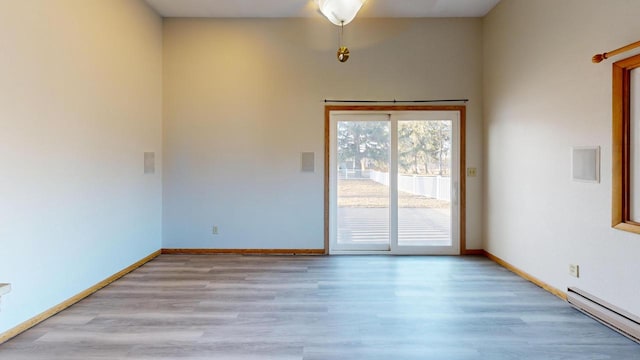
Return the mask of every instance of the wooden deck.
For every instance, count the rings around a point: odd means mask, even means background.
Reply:
[[[423,245],[446,246],[451,244],[451,220],[448,209],[428,208],[399,208],[398,238],[401,245]],[[340,207],[338,211],[338,236],[337,240],[340,244],[383,243],[389,243],[389,210],[385,208],[354,208]]]

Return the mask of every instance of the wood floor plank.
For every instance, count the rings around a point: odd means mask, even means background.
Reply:
[[[491,359],[640,359],[640,346],[570,307],[567,303],[483,257],[422,257],[350,256],[325,257],[214,255],[162,255],[66,310],[0,346],[0,359],[56,360],[61,359],[249,359],[321,360],[334,359]]]

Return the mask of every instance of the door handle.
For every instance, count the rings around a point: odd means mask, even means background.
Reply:
[[[458,182],[454,182],[456,181],[452,182],[453,189],[452,190],[452,204],[458,205]]]

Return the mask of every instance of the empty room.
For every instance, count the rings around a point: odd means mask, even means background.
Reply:
[[[640,146],[635,146],[640,127],[640,2],[631,0],[0,0],[0,359],[640,359],[640,182]]]

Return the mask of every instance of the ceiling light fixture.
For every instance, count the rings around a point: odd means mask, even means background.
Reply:
[[[337,52],[337,57],[340,62],[346,62],[349,57],[349,49],[343,45],[343,37],[344,25],[346,25],[352,21],[366,0],[316,0],[320,11],[329,21],[336,25],[340,26],[340,46]]]

